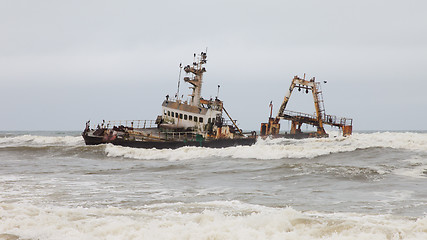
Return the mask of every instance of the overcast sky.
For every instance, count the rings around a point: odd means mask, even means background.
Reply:
[[[208,62],[202,94],[205,98],[216,97],[217,85],[221,85],[219,97],[223,100],[227,111],[238,121],[241,128],[258,130],[261,122],[266,122],[269,114],[269,102],[273,101],[276,113],[294,75],[313,77],[320,81],[328,80],[322,85],[326,113],[354,118],[354,130],[427,130],[427,2],[423,0],[398,1],[392,0],[374,0],[344,1],[340,0],[276,1],[187,1],[75,0],[71,1],[51,0],[29,1],[15,0],[0,0],[0,130],[83,130],[85,121],[90,119],[93,123],[105,119],[154,119],[160,114],[162,101],[167,94],[173,96],[176,91],[179,73],[179,63],[190,64],[193,60],[193,52],[198,53],[208,48]],[[313,113],[314,109],[311,95],[295,91],[286,109]],[[181,93],[189,94],[188,84],[181,82]],[[289,124],[282,122],[285,130]]]

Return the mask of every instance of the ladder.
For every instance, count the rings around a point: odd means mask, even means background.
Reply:
[[[319,116],[322,121],[326,120],[325,119],[326,113],[325,115],[325,110],[323,96],[321,88],[320,82],[315,82],[314,88],[315,98],[315,103],[317,103],[318,108],[319,112]]]

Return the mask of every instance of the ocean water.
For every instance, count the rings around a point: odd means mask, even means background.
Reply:
[[[427,132],[361,132],[345,138],[331,134],[330,138],[295,140],[286,139],[260,140],[255,145],[215,149],[189,147],[173,150],[135,149],[109,145],[85,146],[79,132],[0,132],[0,240],[75,239],[249,239],[427,239]]]

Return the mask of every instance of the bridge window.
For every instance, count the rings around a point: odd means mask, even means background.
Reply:
[[[170,111],[167,111],[167,115],[170,116]]]
[[[183,118],[183,114],[179,114],[179,118],[182,119]]]
[[[197,116],[194,116],[194,122],[197,122],[197,118],[198,120]]]
[[[188,117],[185,113],[184,118],[184,120],[187,120]]]
[[[192,121],[193,120],[193,116],[191,115],[189,115],[189,121]]]
[[[203,118],[201,116],[199,119],[199,122],[203,123]]]

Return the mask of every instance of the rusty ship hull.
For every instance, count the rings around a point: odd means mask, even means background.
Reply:
[[[225,139],[199,140],[181,140],[159,141],[145,141],[129,140],[121,139],[107,140],[100,136],[91,136],[87,134],[83,134],[84,142],[85,140],[86,145],[90,145],[111,144],[126,147],[138,148],[151,149],[153,148],[158,149],[175,149],[183,147],[197,147],[218,148],[222,148],[240,146],[248,146],[253,145],[256,141],[255,137],[242,138],[234,139]]]

